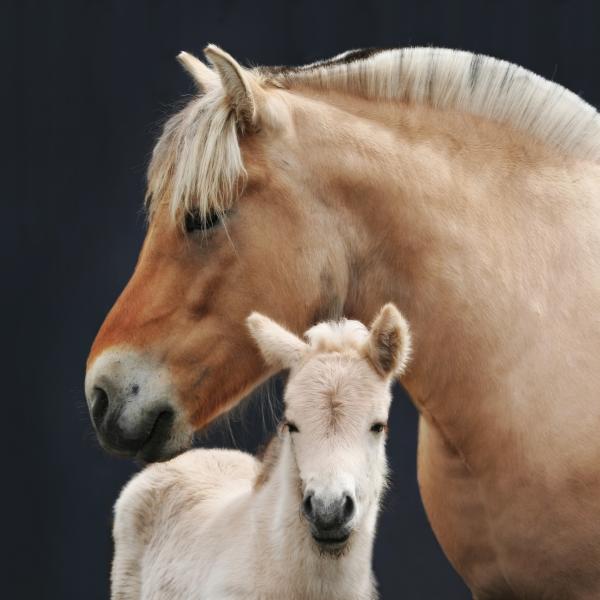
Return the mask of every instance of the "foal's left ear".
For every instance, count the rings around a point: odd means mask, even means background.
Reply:
[[[396,307],[392,303],[388,303],[382,308],[371,326],[368,339],[365,346],[366,352],[374,367],[382,376],[387,377],[393,375],[400,376],[405,370],[410,358],[411,346],[411,336],[408,324]]]
[[[298,363],[308,348],[308,344],[286,329],[269,318],[254,311],[246,320],[247,326],[251,334],[258,346],[267,364],[278,369],[287,369]]]
[[[255,77],[251,72],[244,68],[229,54],[214,44],[209,44],[203,52],[213,66],[219,77],[231,109],[235,112],[238,125],[242,131],[255,129],[257,122],[257,97],[260,93],[260,87]]]

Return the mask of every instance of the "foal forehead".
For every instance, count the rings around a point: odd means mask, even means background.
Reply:
[[[296,415],[313,416],[318,419],[328,416],[327,422],[333,417],[336,421],[362,414],[380,404],[385,406],[386,396],[386,384],[365,359],[350,354],[326,353],[311,357],[290,379],[286,392],[286,407]]]

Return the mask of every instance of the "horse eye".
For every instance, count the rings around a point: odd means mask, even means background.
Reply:
[[[286,422],[286,424],[285,425],[290,433],[295,433],[299,432],[299,430],[297,426],[294,423],[290,422]]]
[[[206,231],[212,228],[219,223],[220,219],[219,213],[211,212],[205,215],[200,214],[198,211],[194,211],[186,213],[185,218],[185,228],[188,233],[199,230]]]
[[[387,429],[387,425],[384,423],[380,422],[376,422],[370,427],[370,431],[376,433],[380,433]]]

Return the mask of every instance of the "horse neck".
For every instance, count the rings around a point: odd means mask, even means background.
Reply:
[[[295,459],[289,447],[289,443],[283,442],[281,451],[269,477],[255,492],[252,502],[253,521],[255,525],[254,554],[257,558],[256,572],[260,573],[259,577],[270,585],[281,585],[293,590],[299,590],[302,598],[369,598],[371,582],[371,560],[377,507],[365,520],[367,525],[363,530],[355,532],[356,537],[349,549],[342,557],[334,560],[316,551],[307,526],[300,515],[301,493],[301,484]]]
[[[321,128],[305,135],[304,146],[314,150],[306,154],[318,176],[316,186],[327,189],[326,199],[339,217],[338,229],[347,249],[348,263],[336,267],[348,282],[344,314],[364,321],[371,319],[383,302],[394,300],[407,317],[413,330],[415,353],[409,372],[403,381],[413,399],[452,435],[456,445],[464,444],[481,427],[482,405],[493,419],[493,404],[507,410],[505,402],[523,392],[518,381],[509,389],[503,377],[552,315],[553,292],[547,282],[557,280],[557,269],[565,269],[557,257],[561,248],[574,248],[571,240],[579,238],[576,211],[585,216],[585,203],[597,208],[600,173],[599,164],[567,158],[515,131],[468,115],[442,114],[432,109],[328,95],[314,98],[323,121],[331,121],[326,130],[337,132],[324,140]]]

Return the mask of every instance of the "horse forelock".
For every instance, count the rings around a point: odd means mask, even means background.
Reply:
[[[213,214],[222,215],[229,209],[244,187],[246,173],[241,156],[235,115],[227,105],[222,88],[218,87],[194,99],[167,121],[155,146],[148,171],[148,188],[146,196],[147,209],[151,218],[160,203],[167,203],[172,220],[180,220],[185,213],[196,213],[207,221]]]

